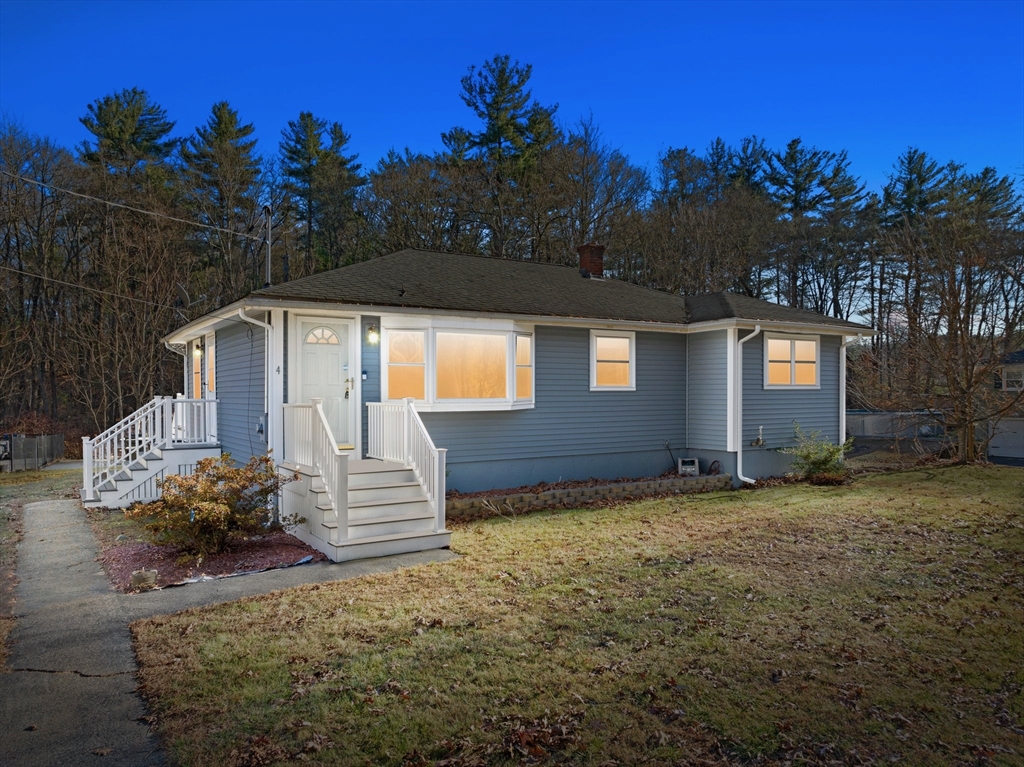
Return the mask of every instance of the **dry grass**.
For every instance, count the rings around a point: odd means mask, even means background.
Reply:
[[[144,688],[174,759],[188,765],[269,764],[299,759],[321,764],[460,765],[520,763],[621,764],[827,763],[832,764],[1020,764],[1024,757],[1022,676],[1024,601],[1024,496],[1019,468],[971,467],[869,475],[846,487],[789,486],[640,502],[607,509],[548,513],[476,523],[456,529],[452,542],[461,559],[337,584],[311,586],[137,623],[133,628]]]
[[[14,626],[14,619],[11,615],[16,577],[17,545],[21,537],[21,524],[23,508],[26,503],[57,498],[74,497],[81,484],[81,471],[54,471],[0,473],[0,669],[4,668],[7,656],[6,641]]]

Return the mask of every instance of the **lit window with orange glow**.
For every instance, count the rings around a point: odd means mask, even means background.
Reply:
[[[388,363],[387,367],[388,379],[388,399],[397,400],[407,398],[425,400],[425,331],[395,331],[388,332],[387,339]]]
[[[507,362],[508,336],[504,333],[499,334],[447,332],[436,333],[436,395],[438,400],[493,399],[505,399],[507,390]]]
[[[533,396],[533,362],[532,335],[515,335],[515,401],[531,400]]]
[[[635,390],[635,333],[616,331],[591,331],[591,390]]]
[[[764,384],[765,388],[818,388],[819,350],[819,337],[789,337],[766,333],[765,342],[765,373]]]

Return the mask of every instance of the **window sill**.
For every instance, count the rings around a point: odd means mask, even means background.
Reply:
[[[777,384],[772,385],[766,384],[762,386],[764,390],[820,390],[820,384],[811,385]]]
[[[512,403],[507,401],[497,402],[438,402],[430,403],[418,401],[414,402],[414,406],[417,412],[423,413],[444,412],[489,412],[534,409],[536,403],[532,400]],[[401,400],[389,400],[387,404],[401,404]]]
[[[590,385],[590,391],[595,392],[617,392],[636,391],[636,386],[600,386]]]

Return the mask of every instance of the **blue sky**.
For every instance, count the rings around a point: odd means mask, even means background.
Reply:
[[[281,129],[302,110],[343,123],[363,164],[371,166],[391,147],[431,152],[441,149],[439,134],[457,124],[475,128],[472,115],[459,98],[459,81],[469,67],[502,52],[534,67],[533,94],[543,104],[559,103],[558,118],[567,123],[592,114],[608,142],[653,171],[659,154],[671,147],[705,148],[717,135],[732,143],[754,133],[781,149],[794,136],[826,150],[848,149],[852,170],[873,189],[879,189],[897,156],[913,144],[942,161],[957,160],[973,171],[992,164],[1002,173],[1024,178],[1024,0],[962,3],[787,2],[783,3],[455,2],[388,3],[268,2],[31,2],[0,0],[0,114],[31,131],[72,147],[89,135],[78,121],[91,101],[125,87],[143,87],[177,122],[176,134],[184,136],[206,120],[213,102],[227,99],[256,129],[260,151],[276,153]]]

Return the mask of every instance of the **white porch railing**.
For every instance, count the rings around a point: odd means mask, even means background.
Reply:
[[[406,398],[401,404],[389,403],[368,403],[368,457],[399,462],[413,469],[428,495],[435,517],[435,532],[445,530],[445,497],[446,449],[439,449],[434,444],[414,406],[414,400]]]
[[[348,540],[348,453],[340,451],[323,409],[323,399],[314,397],[311,401],[311,462],[314,469],[318,472],[336,514],[337,525],[331,537],[331,543],[342,543]]]
[[[112,479],[153,450],[216,443],[217,401],[210,399],[176,399],[172,397],[157,397],[93,439],[83,437],[83,484],[86,500],[97,500],[99,486]]]
[[[307,467],[313,467],[312,447],[313,409],[312,404],[284,404],[283,409],[283,424],[284,446],[283,460],[292,464]]]

